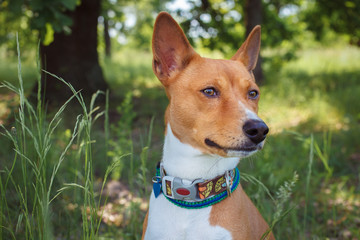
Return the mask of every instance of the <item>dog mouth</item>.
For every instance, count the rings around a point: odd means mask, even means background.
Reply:
[[[233,147],[226,147],[222,146],[208,138],[206,138],[205,141],[204,141],[207,146],[218,149],[223,151],[228,155],[238,155],[244,157],[249,156],[258,151],[259,150],[261,150],[263,145],[262,142],[258,144],[244,145]]]

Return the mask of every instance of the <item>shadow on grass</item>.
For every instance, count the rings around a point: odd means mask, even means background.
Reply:
[[[284,77],[288,79],[292,79],[292,83],[296,84],[296,89],[301,92],[305,97],[309,98],[313,97],[314,91],[320,92],[331,104],[346,114],[349,114],[355,117],[360,113],[360,103],[359,99],[360,93],[360,70],[352,70],[354,71],[328,72],[322,72],[315,74],[310,74],[305,71],[288,72]]]

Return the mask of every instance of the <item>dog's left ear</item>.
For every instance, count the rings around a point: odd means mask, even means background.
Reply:
[[[233,60],[241,61],[250,72],[256,67],[256,65],[258,58],[260,49],[261,41],[261,29],[260,25],[256,25],[253,29],[249,35],[246,40],[241,46],[234,56],[230,59]]]

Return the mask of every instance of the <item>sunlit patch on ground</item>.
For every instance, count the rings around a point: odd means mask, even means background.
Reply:
[[[315,210],[318,214],[317,218],[319,222],[324,222],[328,230],[329,236],[336,236],[338,237],[333,239],[358,239],[359,235],[356,229],[360,229],[360,194],[355,192],[355,187],[348,186],[352,184],[345,178],[340,182],[324,184],[320,192],[321,192],[318,199],[318,203]]]
[[[109,200],[107,204],[101,207],[98,213],[104,223],[110,225],[114,225],[118,227],[128,225],[131,218],[132,211],[139,210],[145,213],[148,208],[148,204],[147,200],[137,197],[131,192],[129,191],[128,187],[119,181],[111,180],[106,184],[106,188],[104,192],[104,197],[108,196]]]

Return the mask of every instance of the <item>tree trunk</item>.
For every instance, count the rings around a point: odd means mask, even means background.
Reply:
[[[73,20],[73,24],[71,28],[71,34],[67,34],[63,32],[54,34],[54,41],[48,46],[41,46],[40,51],[41,56],[42,68],[62,78],[66,81],[71,83],[76,91],[80,90],[85,99],[89,99],[97,90],[105,90],[107,87],[98,59],[97,44],[97,30],[98,18],[100,11],[100,0],[83,0],[80,5],[72,12],[67,13]],[[42,79],[42,90],[45,95],[45,100],[51,105],[60,105],[72,95],[70,89],[58,80],[48,75],[43,74]]]
[[[111,57],[111,39],[109,33],[109,24],[107,19],[105,17],[104,20],[104,36],[105,50],[105,54],[107,57]]]
[[[257,25],[261,25],[262,21],[262,6],[261,0],[246,0],[245,3],[245,17],[246,35],[248,36],[253,28]],[[253,72],[255,76],[256,81],[258,84],[262,84],[264,80],[264,78],[262,68],[262,59],[260,55],[258,59],[257,65]]]

